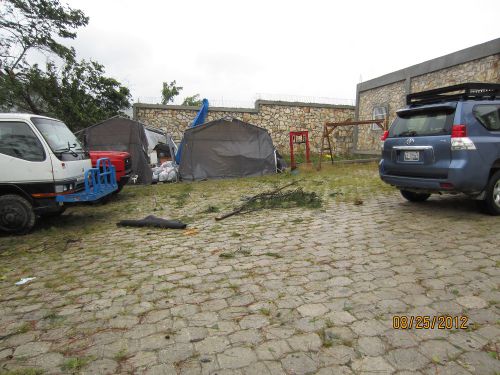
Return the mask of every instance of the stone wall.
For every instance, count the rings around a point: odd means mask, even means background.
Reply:
[[[231,108],[219,108],[213,107],[209,109],[206,121],[209,121],[225,117],[236,118],[267,129],[272,137],[275,145],[281,153],[289,154],[289,132],[296,130],[308,130],[312,152],[319,152],[323,127],[324,122],[339,122],[354,118],[354,106],[288,102],[282,102],[257,100],[253,109]],[[160,129],[171,134],[175,140],[180,140],[184,131],[193,120],[199,109],[198,107],[191,107],[167,105],[157,105],[137,103],[134,106],[134,119],[152,127]],[[350,153],[353,146],[353,127],[345,128],[336,131],[332,138],[333,146],[337,154],[345,154]]]
[[[373,119],[373,107],[385,107],[389,115],[389,124],[393,121],[396,116],[395,111],[405,105],[405,81],[400,81],[394,83],[373,89],[363,93],[359,96],[358,115],[359,120]],[[359,125],[357,135],[357,149],[362,151],[375,150],[380,149],[380,137],[384,131],[378,127],[373,127],[369,125]]]
[[[433,89],[444,86],[469,82],[481,82],[500,83],[500,54],[480,59],[463,64],[431,73],[426,74],[411,78],[411,93]]]
[[[388,111],[389,125],[395,119],[397,110],[406,106],[406,95],[408,94],[461,83],[472,82],[479,82],[500,83],[500,38],[431,60],[358,84],[356,106],[356,119],[364,120],[373,118],[374,107],[385,107]],[[355,152],[371,152],[376,153],[380,152],[379,148],[381,131],[372,129],[368,126],[359,126],[354,133]]]

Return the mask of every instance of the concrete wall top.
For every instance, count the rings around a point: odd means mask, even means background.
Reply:
[[[500,53],[500,37],[493,40],[464,49],[433,59],[375,78],[357,85],[357,93],[361,92],[410,78],[440,70],[471,61]]]
[[[209,107],[209,111],[216,112],[231,112],[258,113],[260,105],[270,105],[294,107],[326,108],[337,109],[354,109],[354,106],[346,105],[340,105],[316,103],[295,102],[279,101],[257,100],[254,108],[242,108],[220,107]],[[159,109],[182,110],[188,110],[197,111],[201,108],[197,106],[165,105],[159,104],[133,103],[134,113],[134,119],[135,117],[136,109],[139,108]]]

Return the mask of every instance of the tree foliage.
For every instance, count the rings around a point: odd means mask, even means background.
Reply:
[[[105,76],[104,66],[94,61],[77,61],[74,49],[61,44],[60,40],[76,38],[76,28],[87,25],[88,19],[81,10],[75,10],[60,4],[58,0],[0,0],[0,109],[9,111],[13,110],[48,115],[63,120],[72,128],[76,130],[117,114],[130,106],[130,91],[116,80]],[[46,56],[48,63],[43,69],[37,64],[30,63],[30,52],[41,52]],[[59,58],[60,63],[56,64],[52,58]]]
[[[20,66],[27,66],[26,57],[28,52],[33,49],[52,54],[64,59],[73,58],[75,54],[74,50],[59,43],[56,39],[75,39],[77,28],[88,24],[88,19],[81,10],[75,10],[59,4],[59,0],[0,0],[0,54],[1,58],[0,69],[11,72]]]
[[[182,105],[185,106],[201,106],[202,104],[202,99],[200,99],[200,95],[198,94],[194,94],[196,95],[186,97],[183,102]]]
[[[7,75],[0,75],[0,103],[7,107],[37,114],[49,114],[53,117],[64,120],[74,130],[80,129],[115,115],[125,108],[129,106],[129,90],[118,83],[115,79],[104,76],[104,67],[96,62],[83,60],[79,62],[74,61],[68,62],[61,68],[57,68],[54,63],[49,63],[43,71],[36,64],[23,71],[22,76],[12,80]]]
[[[176,86],[176,82],[175,80],[169,83],[167,82],[163,82],[163,86],[161,94],[162,94],[162,104],[165,105],[169,103],[169,102],[173,102],[174,98],[180,94],[180,91],[184,88],[180,86]]]

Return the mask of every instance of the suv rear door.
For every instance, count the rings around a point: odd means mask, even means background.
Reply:
[[[447,179],[451,158],[450,136],[456,109],[456,103],[432,105],[401,110],[397,112],[397,117],[390,128],[388,137],[385,141],[383,149],[384,173],[389,175],[422,178]]]

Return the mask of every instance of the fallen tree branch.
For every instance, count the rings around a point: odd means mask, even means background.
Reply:
[[[226,219],[230,217],[241,213],[255,202],[263,199],[275,197],[277,195],[284,189],[296,184],[301,180],[297,180],[282,186],[274,190],[258,194],[251,197],[244,203],[239,207],[228,213],[216,217],[215,220],[218,221]],[[250,211],[255,211],[255,208]]]

